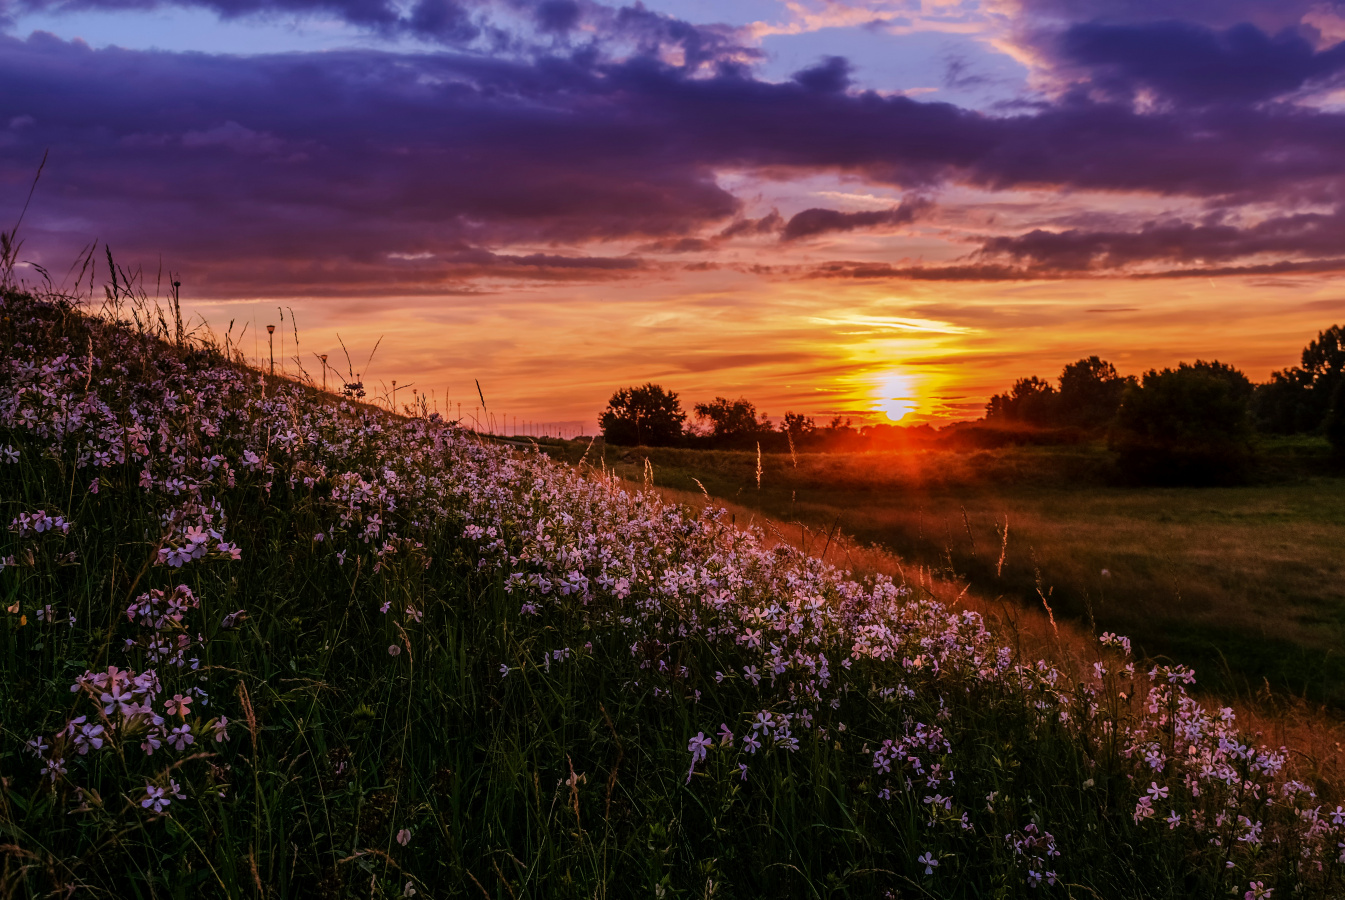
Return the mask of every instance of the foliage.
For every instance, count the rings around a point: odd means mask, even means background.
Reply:
[[[1331,398],[1330,408],[1323,424],[1323,431],[1331,446],[1336,458],[1345,458],[1345,377],[1338,380]]]
[[[987,422],[1022,423],[1037,427],[1068,426],[1095,428],[1109,424],[1118,409],[1123,391],[1134,378],[1122,378],[1112,364],[1093,355],[1065,366],[1058,380],[1059,388],[1035,376],[1019,379],[1008,393],[994,395],[985,407]]]
[[[743,398],[732,400],[722,397],[716,397],[713,402],[696,404],[694,408],[698,418],[710,424],[714,438],[733,440],[749,440],[771,433],[773,429],[767,416],[763,413],[759,420],[755,405]]]
[[[1193,364],[1181,363],[1177,369],[1149,370],[1140,383],[1126,388],[1110,444],[1118,454],[1118,464],[1124,473],[1143,480],[1162,483],[1191,484],[1235,481],[1245,476],[1250,459],[1249,428],[1247,407],[1253,388],[1243,372],[1220,362],[1198,361]]]
[[[779,430],[790,435],[793,440],[797,440],[810,438],[818,431],[813,418],[791,412],[786,412]]]
[[[1332,399],[1345,371],[1345,331],[1338,325],[1333,325],[1308,344],[1301,353],[1301,365],[1272,373],[1270,380],[1257,388],[1252,408],[1258,428],[1272,433],[1285,434],[1313,432],[1322,426],[1332,407]]]
[[[987,404],[986,413],[987,420],[1000,420],[1041,426],[1052,423],[1056,417],[1056,401],[1058,396],[1054,386],[1036,376],[1018,379],[1008,393],[994,395]]]
[[[667,446],[676,444],[682,435],[682,430],[686,417],[677,394],[652,383],[621,389],[614,393],[599,421],[605,440],[614,444],[633,446]]]
[[[219,352],[90,319],[67,305],[6,295],[0,340],[0,503],[9,526],[0,538],[0,680],[0,848],[5,895],[208,896],[883,896],[888,895],[1181,897],[1260,889],[1327,897],[1340,891],[1337,850],[1345,825],[1287,772],[1286,754],[1240,734],[1230,712],[1204,709],[1186,693],[1193,675],[1179,667],[1137,667],[1123,638],[1104,634],[1092,678],[1076,685],[1045,662],[1016,658],[972,612],[953,613],[922,592],[880,577],[862,581],[726,523],[721,513],[673,507],[600,476],[489,445],[435,417],[402,419],[239,368]]]
[[[1094,355],[1065,366],[1059,378],[1058,407],[1057,419],[1060,424],[1084,427],[1097,427],[1109,424],[1118,410],[1124,390],[1135,379],[1121,377],[1113,365]]]

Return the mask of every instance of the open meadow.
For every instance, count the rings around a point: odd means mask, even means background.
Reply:
[[[1269,439],[1259,449],[1261,474],[1255,483],[1237,487],[1161,488],[1119,485],[1102,444],[1055,447],[1022,447],[966,452],[920,450],[849,454],[764,454],[758,488],[756,452],[608,447],[604,463],[627,478],[642,482],[648,458],[655,485],[719,497],[825,535],[833,529],[891,550],[910,564],[970,582],[971,590],[985,597],[1004,596],[1041,609],[1044,598],[1058,616],[1070,618],[1093,630],[1125,632],[1146,654],[1163,655],[1198,668],[1204,684],[1243,698],[1271,685],[1275,690],[1341,708],[1345,701],[1345,476],[1332,469],[1325,440]],[[583,445],[558,446],[552,452],[577,458]]]

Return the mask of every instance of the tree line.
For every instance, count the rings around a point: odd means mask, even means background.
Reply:
[[[833,444],[856,438],[860,434],[849,419],[835,417],[827,424],[819,426],[812,417],[787,411],[778,427],[748,399],[717,397],[712,401],[693,405],[695,420],[691,422],[677,394],[651,382],[640,386],[623,388],[614,393],[599,421],[605,440],[613,444],[635,446],[694,446],[735,448],[761,444],[764,449],[779,449],[792,444],[797,447],[814,448],[821,443]]]
[[[1337,325],[1320,332],[1302,351],[1300,365],[1277,371],[1264,384],[1255,384],[1239,369],[1221,362],[1200,360],[1123,377],[1113,364],[1094,355],[1066,365],[1054,383],[1034,375],[1018,379],[1006,392],[994,395],[986,405],[984,419],[935,430],[926,425],[909,428],[882,425],[858,427],[838,417],[821,426],[808,416],[788,411],[777,426],[749,400],[720,397],[694,405],[695,423],[690,423],[677,394],[653,383],[616,390],[599,420],[605,438],[610,444],[742,448],[759,444],[764,449],[868,449],[899,442],[960,447],[1077,441],[1105,434],[1122,472],[1143,479],[1179,483],[1238,480],[1251,464],[1251,437],[1257,432],[1272,434],[1318,434],[1326,436],[1337,455],[1345,459],[1345,331]]]
[[[1322,331],[1302,351],[1299,365],[1274,372],[1266,383],[1255,384],[1241,371],[1220,361],[1181,363],[1175,368],[1151,369],[1139,377],[1120,375],[1112,364],[1094,356],[1066,365],[1055,385],[1035,376],[1019,379],[1006,393],[994,395],[986,405],[986,424],[1015,427],[1105,429],[1123,471],[1152,480],[1181,482],[1236,479],[1250,463],[1252,434],[1318,434],[1327,438],[1336,456],[1345,457],[1345,330],[1337,325]]]

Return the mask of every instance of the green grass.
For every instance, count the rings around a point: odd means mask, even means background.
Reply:
[[[1261,479],[1248,486],[1186,489],[1114,486],[1104,446],[1028,447],[970,453],[939,452],[835,454],[766,455],[760,490],[756,485],[757,454],[749,452],[606,448],[606,463],[635,481],[643,477],[643,458],[651,459],[655,484],[698,493],[702,484],[710,494],[824,531],[835,526],[862,541],[883,545],[910,561],[970,580],[973,590],[987,597],[1002,595],[1039,605],[1041,588],[1057,613],[1127,634],[1149,655],[1165,655],[1195,666],[1208,686],[1244,695],[1264,686],[1339,707],[1345,704],[1345,477],[1332,474],[1327,444],[1320,438],[1278,438],[1260,445]],[[583,452],[558,446],[557,453]]]

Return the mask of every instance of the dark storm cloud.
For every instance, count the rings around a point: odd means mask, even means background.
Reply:
[[[914,198],[903,201],[900,205],[887,210],[846,212],[823,208],[813,208],[805,210],[791,217],[782,232],[782,239],[788,241],[814,236],[829,232],[845,232],[878,226],[894,226],[910,223],[934,205],[924,198]]]
[[[1186,106],[1216,103],[1256,103],[1293,92],[1312,81],[1328,78],[1345,67],[1345,44],[1318,53],[1301,33],[1288,29],[1273,36],[1246,22],[1221,31],[1187,22],[1167,21],[1129,25],[1090,23],[1072,26],[1059,37],[1059,54],[1066,62],[1091,69],[1091,83],[1127,99],[1143,88]]]
[[[127,255],[199,260],[323,259],[337,279],[341,268],[397,255],[443,254],[445,247],[499,246],[519,241],[568,241],[679,233],[701,222],[727,220],[739,205],[695,159],[649,164],[662,136],[598,110],[579,117],[548,94],[581,87],[593,76],[561,62],[512,69],[476,60],[464,71],[447,57],[408,58],[367,52],[237,58],[98,50],[39,36],[24,43],[0,38],[0,123],[18,123],[0,132],[0,189],[7,208],[19,202],[44,147],[52,154],[29,219],[31,236],[67,234],[70,244],[103,237]],[[556,256],[546,269],[573,265]],[[486,261],[458,259],[479,268]]]

